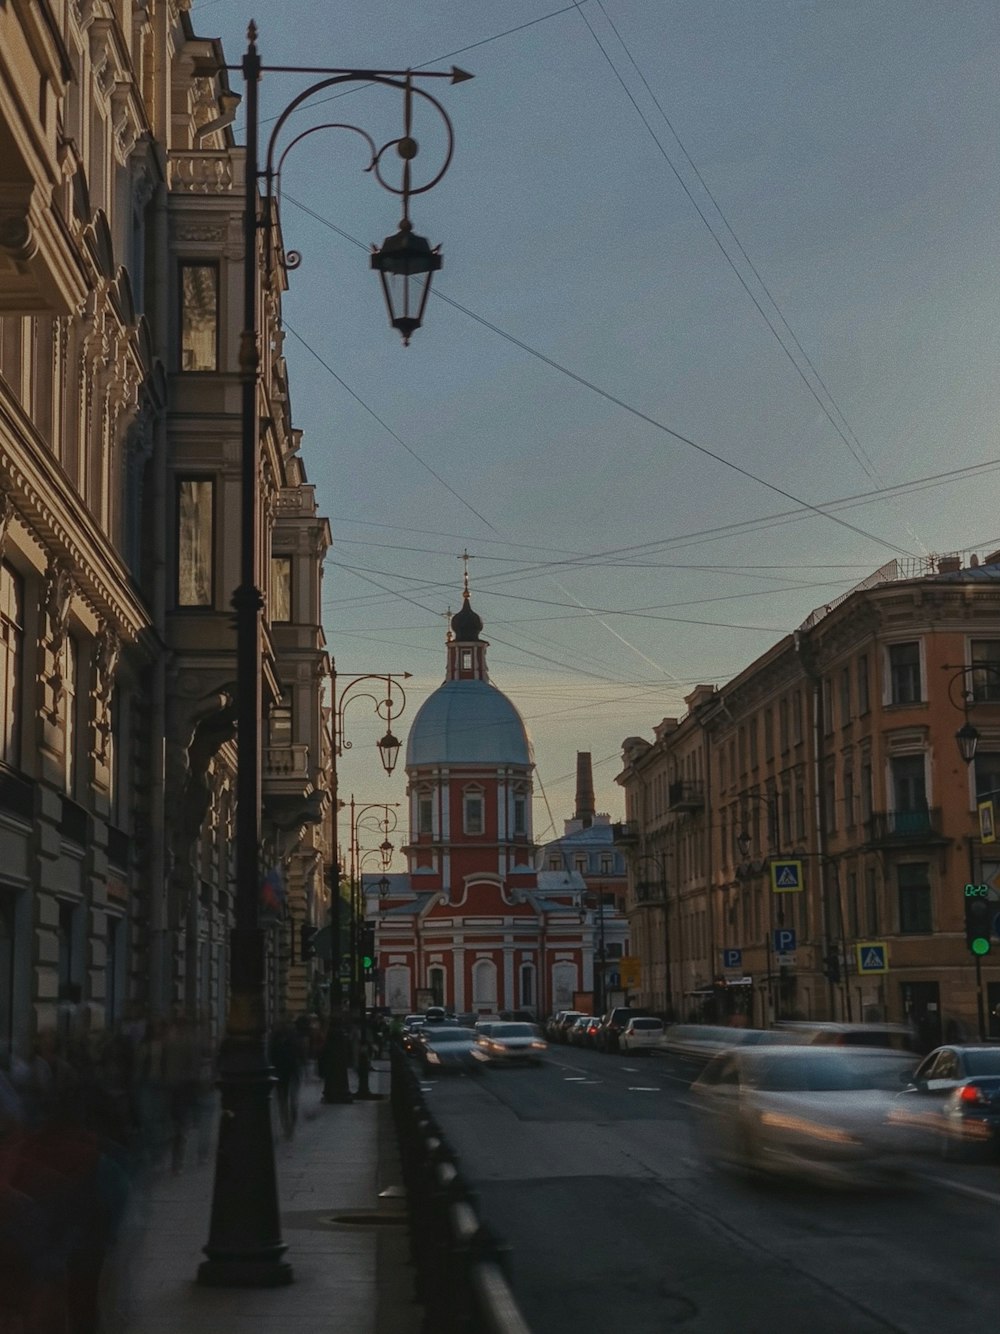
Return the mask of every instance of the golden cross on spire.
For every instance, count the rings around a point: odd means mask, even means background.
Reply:
[[[463,598],[467,600],[469,597],[469,578],[468,561],[473,558],[465,548],[460,558],[463,560]]]

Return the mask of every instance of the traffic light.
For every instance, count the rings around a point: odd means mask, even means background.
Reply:
[[[303,922],[300,926],[300,956],[302,963],[315,957],[315,938],[317,934],[318,927]]]
[[[994,909],[988,898],[988,886],[984,884],[966,884],[965,889],[965,930],[967,947],[975,957],[984,957],[991,952],[992,919]]]
[[[360,941],[360,949],[362,970],[367,973],[372,971],[375,966],[375,959],[374,924],[366,923],[361,926]]]
[[[841,979],[841,962],[839,952],[835,949],[830,949],[824,957],[824,974],[829,982],[833,984],[838,984]]]

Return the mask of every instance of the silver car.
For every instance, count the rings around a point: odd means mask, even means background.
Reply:
[[[489,1025],[489,1031],[478,1039],[477,1045],[482,1054],[492,1062],[501,1063],[525,1062],[539,1064],[549,1048],[538,1026],[525,1022],[497,1022]]]
[[[714,1056],[692,1087],[698,1137],[705,1155],[715,1162],[743,1169],[801,1177],[817,1183],[874,1187],[907,1174],[916,1146],[914,1135],[890,1116],[901,1090],[909,1083],[915,1064],[913,1056],[888,1049],[766,1045],[734,1048]]]

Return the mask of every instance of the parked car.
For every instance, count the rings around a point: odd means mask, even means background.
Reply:
[[[573,1023],[579,1018],[586,1017],[583,1012],[572,1010],[563,1010],[556,1013],[550,1020],[546,1030],[550,1041],[557,1041],[566,1042],[568,1038],[568,1032]]]
[[[587,1045],[587,1033],[593,1017],[585,1015],[580,1015],[565,1030],[565,1040],[569,1045],[578,1046]]]
[[[892,1117],[900,1089],[912,1077],[914,1057],[906,1053],[865,1047],[748,1045],[724,1050],[713,1057],[691,1087],[698,1141],[709,1160],[742,1169],[797,1176],[822,1184],[876,1188],[887,1181],[906,1179],[911,1167],[916,1140],[910,1129]]]
[[[603,1022],[603,1017],[599,1016],[589,1016],[582,1032],[581,1039],[579,1045],[592,1048],[597,1046]]]
[[[642,1016],[634,1016],[627,1021],[618,1038],[620,1050],[624,1052],[642,1052],[648,1055],[652,1051],[661,1049],[664,1030],[663,1021],[657,1018]]]
[[[526,1022],[500,1022],[488,1024],[488,1030],[477,1038],[478,1050],[492,1062],[503,1064],[518,1062],[539,1064],[549,1047],[537,1025]]]
[[[612,1009],[605,1014],[601,1022],[600,1030],[596,1038],[596,1046],[601,1050],[607,1053],[618,1052],[620,1035],[628,1021],[642,1012],[627,1006],[619,1006]]]
[[[476,1047],[477,1038],[474,1029],[444,1023],[425,1025],[420,1034],[420,1048],[417,1054],[425,1075],[448,1073],[481,1073],[482,1061]]]
[[[1000,1152],[1000,1046],[966,1045],[941,1046],[926,1056],[914,1073],[912,1080],[898,1098],[893,1118],[922,1132],[922,1145],[950,1158],[995,1158]]]

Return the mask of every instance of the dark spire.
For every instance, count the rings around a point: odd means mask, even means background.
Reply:
[[[469,554],[466,549],[461,556],[464,565],[463,582],[463,604],[461,609],[451,620],[451,627],[457,641],[466,643],[478,641],[480,632],[483,628],[483,621],[471,607],[470,598],[468,568]]]
[[[581,821],[584,828],[589,828],[593,823],[595,812],[595,801],[592,772],[592,757],[590,752],[577,752],[576,819]]]

